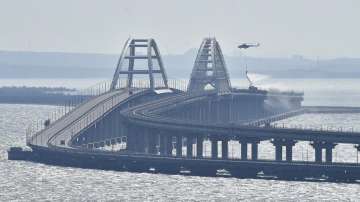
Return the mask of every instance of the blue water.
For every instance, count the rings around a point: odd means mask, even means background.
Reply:
[[[57,107],[42,105],[18,105],[0,104],[0,201],[237,201],[241,200],[252,201],[360,201],[359,193],[360,189],[360,184],[353,184],[306,182],[296,182],[250,179],[199,177],[190,176],[136,173],[107,171],[51,166],[36,163],[17,161],[8,161],[6,151],[12,145],[25,146],[25,130],[27,125],[36,120],[45,118]],[[345,125],[360,129],[360,114],[345,114],[333,115],[303,115],[282,122],[289,125],[296,124],[319,126],[323,125],[333,127]],[[356,162],[356,152],[352,145],[338,145],[334,153],[334,161]],[[313,160],[313,150],[306,142],[295,145],[294,151],[294,159],[307,160]],[[269,142],[264,142],[259,146],[260,158],[266,158],[270,159],[274,157],[274,149]],[[359,86],[357,81],[353,83],[355,89],[350,89],[354,97],[347,97],[345,101],[335,104],[357,104],[357,93]],[[325,98],[317,95],[321,98],[310,101],[320,105],[327,102]],[[230,151],[236,157],[237,150],[230,147]],[[337,92],[347,92],[346,88],[342,90],[337,88]]]

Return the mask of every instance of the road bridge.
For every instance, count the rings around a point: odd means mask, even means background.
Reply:
[[[360,133],[352,131],[332,131],[276,127],[269,123],[306,113],[353,112],[353,108],[302,107],[303,93],[287,92],[269,92],[257,89],[235,89],[231,87],[229,78],[219,44],[215,38],[205,38],[201,45],[187,89],[178,89],[176,82],[168,82],[161,56],[154,39],[129,39],[126,43],[119,59],[113,79],[108,89],[77,106],[56,121],[52,121],[39,131],[28,130],[27,144],[33,151],[25,153],[14,147],[9,152],[9,159],[25,159],[63,165],[148,172],[154,168],[156,172],[173,173],[189,172],[194,175],[215,176],[219,170],[226,170],[228,174],[237,177],[257,177],[261,174],[283,179],[291,179],[320,178],[324,176],[329,180],[355,181],[360,179],[360,165],[356,163],[333,163],[332,152],[338,143],[353,144],[359,152],[360,145]],[[315,150],[315,162],[293,161],[293,146],[301,141],[309,142]],[[263,141],[271,141],[275,150],[274,160],[258,159],[258,144]],[[240,148],[240,159],[229,158],[229,141],[238,141]],[[204,148],[204,139],[211,142],[211,156],[205,156]],[[106,147],[112,147],[123,144],[122,150],[106,150]],[[136,82],[136,75],[143,79],[144,75],[149,77],[148,81]],[[247,149],[251,145],[251,156]],[[283,148],[285,148],[285,158],[283,158]]]

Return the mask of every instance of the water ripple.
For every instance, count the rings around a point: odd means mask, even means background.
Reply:
[[[6,149],[13,145],[24,145],[25,140],[24,127],[34,119],[46,117],[48,111],[54,108],[50,106],[22,105],[0,105],[0,180],[0,201],[242,201],[360,201],[358,193],[360,186],[356,184],[325,183],[307,182],[294,182],[267,180],[201,177],[189,176],[120,172],[51,166],[36,163],[6,160]],[[273,158],[273,149],[271,143],[262,143],[260,151],[265,158]],[[358,124],[359,117],[346,119],[340,116],[327,118],[336,122],[344,120]],[[312,117],[322,124],[325,117]],[[304,148],[300,147],[293,153],[304,153]],[[304,121],[309,118],[303,118]],[[297,158],[301,158],[300,154]]]

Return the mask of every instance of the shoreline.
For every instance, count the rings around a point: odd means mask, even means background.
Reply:
[[[53,105],[57,106],[68,105],[75,105],[83,100],[89,96],[83,95],[76,95],[77,91],[75,89],[71,89],[62,87],[53,87],[55,88],[49,87],[0,87],[0,104],[26,104],[49,105]]]

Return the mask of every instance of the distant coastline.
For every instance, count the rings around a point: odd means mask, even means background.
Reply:
[[[119,55],[115,54],[101,54],[79,53],[43,52],[0,51],[0,78],[99,78],[112,78]],[[273,78],[360,78],[360,58],[309,59],[298,55],[290,57],[277,58],[255,57],[246,57],[246,63],[243,56],[225,56],[225,61],[229,72],[232,78],[245,78],[245,65],[250,72],[267,75]],[[193,65],[197,51],[196,49],[191,49],[183,54],[173,55],[162,55],[167,73],[170,78],[189,78]]]
[[[0,103],[5,104],[29,104],[52,105],[65,105],[63,104],[73,105],[77,102],[81,101],[81,99],[84,99],[84,96],[75,95],[74,92],[76,92],[75,89],[72,89],[60,87],[53,88],[43,87],[0,87]]]

